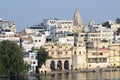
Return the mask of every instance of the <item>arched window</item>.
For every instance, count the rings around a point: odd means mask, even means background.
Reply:
[[[57,68],[58,70],[62,70],[62,61],[59,60],[57,63]]]
[[[64,63],[64,69],[69,69],[69,61],[67,59]]]
[[[50,66],[51,70],[55,70],[55,62],[53,61],[51,61]]]

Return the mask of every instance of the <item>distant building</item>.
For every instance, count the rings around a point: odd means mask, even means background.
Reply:
[[[45,47],[47,52],[48,50],[49,56],[53,57],[52,58],[47,60],[45,65],[46,67],[51,69],[52,70],[67,70],[72,69],[72,45],[70,44],[65,44],[67,43],[62,44],[58,43],[59,44],[55,43],[47,43],[46,45],[45,43],[44,49]]]
[[[18,37],[0,37],[0,42],[6,40],[7,40],[17,43],[19,46],[20,38]]]
[[[47,67],[43,64],[41,67],[40,69],[39,67],[39,73],[45,75],[48,73],[51,73],[51,69]]]
[[[31,36],[32,40],[33,47],[36,49],[38,49],[45,44],[46,40],[46,38],[45,34],[41,34],[37,36],[32,35],[34,36]]]
[[[51,36],[53,42],[53,40],[58,40],[59,37],[64,37],[64,34],[67,33],[72,33],[73,24],[73,20],[66,20],[52,19],[46,19],[43,21],[44,27],[45,25],[45,30],[49,32],[49,36]]]
[[[100,36],[101,40],[105,40],[109,41],[109,42],[114,40],[114,31],[112,29],[106,28],[102,28],[100,31]]]
[[[0,31],[7,31],[16,32],[16,26],[15,22],[6,20],[2,20],[0,17]]]
[[[96,48],[98,49],[94,48],[92,49],[88,49],[88,53],[86,54],[89,54],[85,57],[87,57],[88,65],[87,63],[87,68],[93,68],[91,69],[100,68],[104,68],[111,67],[115,64],[109,60],[114,56],[108,56],[110,55],[110,51],[106,48]],[[112,54],[111,53],[111,55],[112,55]]]
[[[72,56],[72,69],[76,70],[85,69],[87,65],[87,60],[86,62],[87,59],[86,54],[87,56],[86,52],[86,48],[85,43],[82,42],[80,38],[79,37],[76,45],[77,46],[73,46],[73,50],[71,51],[73,51]]]
[[[120,42],[120,28],[118,28],[118,29],[114,34],[114,40],[118,42]]]
[[[60,43],[64,43],[73,45],[74,47],[74,38],[73,34],[69,34],[71,35],[67,35],[64,37],[59,38],[58,42]]]
[[[26,64],[30,65],[29,72],[30,73],[36,73],[36,66],[38,66],[37,53],[33,52],[26,52],[25,54],[24,52],[24,56],[23,59]]]
[[[18,33],[15,34],[15,36],[17,36],[20,37],[20,45],[21,45],[21,47],[23,47],[23,48],[26,52],[27,50],[32,50],[32,49],[39,49],[40,47],[43,46],[45,43],[46,42],[46,38],[48,38],[46,37],[46,34],[42,33],[39,32],[39,30],[37,29],[36,34],[34,34],[33,32],[35,32],[34,30],[31,30],[29,29],[27,33],[24,32]],[[32,33],[31,31],[33,31]],[[28,33],[28,32],[30,32]],[[29,30],[30,30],[30,31]]]
[[[45,32],[44,27],[40,25],[35,25],[37,26],[29,27],[25,28],[24,31],[26,34],[37,35],[40,33],[44,33]]]
[[[48,51],[50,57],[51,56],[52,58],[47,60],[45,66],[46,66],[52,70],[65,70],[78,69],[82,69],[86,67],[87,66],[86,63],[86,48],[84,43],[79,43],[78,41],[77,46],[74,46],[70,44],[64,43],[53,43],[49,44],[51,43],[45,45],[44,47],[46,48],[46,51]]]
[[[120,41],[116,42],[113,42],[110,48],[110,50],[113,50],[113,57],[114,55],[113,59],[112,59],[115,64],[114,66],[119,67],[120,67]]]

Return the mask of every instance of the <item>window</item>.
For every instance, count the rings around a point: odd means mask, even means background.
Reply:
[[[107,62],[107,58],[103,58],[103,62]]]
[[[105,46],[101,47],[104,48],[105,48]]]
[[[59,46],[59,48],[62,48],[62,46]]]
[[[96,53],[92,53],[92,55],[96,55]]]
[[[34,41],[37,42],[37,40]]]
[[[68,54],[68,52],[65,53]]]
[[[41,40],[38,41],[41,42]]]
[[[97,58],[94,58],[94,61],[97,62]]]
[[[36,64],[36,62],[33,62],[33,64]]]
[[[58,54],[62,54],[62,52],[58,52]]]
[[[102,60],[99,58],[98,57],[97,62],[100,62]]]
[[[97,63],[100,62],[98,63],[107,62],[107,58],[89,58],[88,61],[90,63]]]
[[[35,56],[31,56],[31,59],[35,58],[33,57]]]
[[[81,55],[81,51],[79,51],[79,55]]]
[[[54,46],[51,47],[54,48]]]
[[[100,53],[100,55],[103,55],[103,53]]]
[[[89,64],[89,67],[91,67],[91,64]]]
[[[74,51],[74,55],[76,55],[76,51]]]
[[[67,26],[64,26],[64,28],[67,28]]]
[[[89,58],[88,61],[91,62],[94,60],[91,58]]]
[[[54,52],[51,52],[51,54],[54,54]]]

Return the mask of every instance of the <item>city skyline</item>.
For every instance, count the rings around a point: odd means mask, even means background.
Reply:
[[[26,1],[22,0],[18,1],[14,0],[11,1],[1,0],[0,11],[1,9],[0,17],[4,19],[2,20],[8,20],[15,21],[15,22],[17,26],[17,31],[22,31],[25,27],[34,25],[42,22],[43,19],[50,18],[67,19],[72,19],[75,9],[78,9],[80,13],[81,17],[83,21],[83,24],[88,24],[89,21],[92,20],[96,22],[96,23],[100,23],[109,20],[119,18],[120,16],[119,14],[120,12],[118,8],[120,7],[119,5],[120,1],[118,0],[111,1],[107,0],[98,0],[100,1],[93,0],[89,1],[85,0],[80,0],[68,1],[62,0],[58,1],[54,0],[50,1],[44,0],[38,0],[34,1],[24,0]]]

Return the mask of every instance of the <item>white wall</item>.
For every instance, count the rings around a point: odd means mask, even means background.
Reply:
[[[43,34],[40,36],[32,36],[33,42],[33,47],[39,48],[41,46],[45,44],[46,40],[46,36]]]

